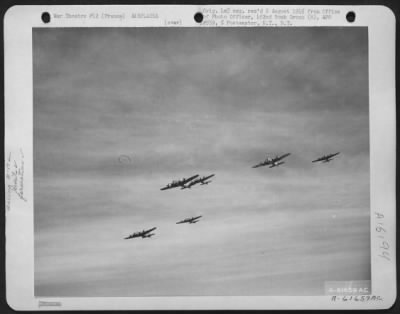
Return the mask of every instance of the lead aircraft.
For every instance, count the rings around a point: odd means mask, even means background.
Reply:
[[[186,184],[199,176],[198,174],[193,176],[192,176],[188,178],[184,178],[180,180],[175,180],[168,184],[164,187],[159,190],[166,190],[174,188],[186,186],[184,185]]]

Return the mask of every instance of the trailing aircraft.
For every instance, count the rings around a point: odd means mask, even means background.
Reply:
[[[177,224],[188,223],[193,224],[191,223],[195,223],[199,221],[198,219],[199,219],[203,216],[196,216],[198,217],[187,218],[176,223]]]
[[[326,163],[332,160],[333,158],[334,157],[341,153],[340,152],[336,152],[338,153],[330,154],[326,155],[321,157],[317,159],[312,161],[313,163],[316,162],[323,161],[321,162]]]
[[[188,178],[184,178],[180,180],[175,180],[168,184],[164,187],[159,190],[166,190],[179,187],[183,187],[186,184],[199,176],[200,175],[195,175],[193,176]]]
[[[252,167],[252,168],[256,168],[269,165],[270,167],[268,168],[271,168],[279,166],[285,163],[284,161],[280,161],[290,155],[290,153],[287,153],[280,156],[277,156],[273,158],[266,157],[265,161],[261,162],[258,164]]]
[[[140,232],[136,232],[132,234],[127,237],[123,238],[125,239],[129,239],[141,237],[142,238],[149,238],[154,235],[156,234],[154,233],[150,233],[156,229],[156,227],[150,229],[141,231]]]
[[[211,178],[215,176],[215,174],[211,174],[213,175],[205,176],[204,176],[201,178],[196,179],[192,181],[187,185],[183,185],[181,188],[181,189],[185,189],[190,188],[194,185],[200,183],[200,185],[206,185],[212,182],[213,181],[209,180]],[[208,180],[210,181],[207,181]]]

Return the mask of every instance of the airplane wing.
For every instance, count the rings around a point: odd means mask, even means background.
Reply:
[[[183,185],[191,181],[199,176],[198,174],[196,175],[195,175],[179,182],[181,183],[179,184]]]
[[[130,239],[138,237],[139,236],[135,233],[132,234],[124,238],[125,239]]]
[[[329,159],[330,159],[335,156],[336,156],[341,152],[336,152],[338,153],[331,154],[326,157]]]
[[[279,161],[285,158],[290,155],[290,153],[286,153],[286,154],[280,156],[274,159],[276,160],[273,161],[277,162],[275,161]]]
[[[201,182],[199,179],[198,179],[191,181],[188,186],[190,187]]]
[[[268,164],[267,162],[264,162],[260,163],[252,167],[252,168],[256,168],[264,166]]]
[[[190,220],[194,221],[199,219],[203,216],[196,216],[198,217],[194,217]]]
[[[177,181],[179,182],[174,181],[173,182],[162,188],[159,190],[166,190],[179,187],[185,184],[187,182],[181,181]],[[190,179],[185,179],[188,180]]]
[[[150,233],[156,229],[156,227],[154,227],[152,228],[142,232],[141,234],[142,235],[140,236],[145,235],[149,233]]]
[[[175,187],[170,186],[166,186],[160,189],[161,190],[167,190]]]
[[[194,185],[201,182],[199,179],[195,179],[197,180],[194,180],[188,183],[190,184],[186,185],[184,183],[181,187],[181,189],[185,189],[190,188]]]
[[[183,219],[185,220],[182,220],[178,222],[176,222],[176,224],[180,224],[188,222],[187,221],[187,219]]]
[[[201,182],[202,182],[206,181],[211,178],[215,176],[215,174],[213,174],[202,178],[201,180],[200,178]]]
[[[325,159],[325,157],[322,157],[318,158],[312,161],[312,162],[316,162],[321,161]]]

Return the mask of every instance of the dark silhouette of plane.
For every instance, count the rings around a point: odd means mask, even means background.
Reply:
[[[123,238],[125,239],[140,238],[138,237],[145,238],[149,238],[154,235],[156,234],[154,233],[150,233],[156,229],[156,227],[138,232],[132,234],[127,237]]]
[[[316,162],[323,161],[321,162],[326,163],[332,160],[333,158],[334,157],[341,153],[339,152],[336,153],[327,155],[326,155],[317,159],[312,161],[313,163]]]
[[[198,217],[187,218],[176,223],[176,224],[189,223],[191,224],[194,223],[198,222],[198,218],[199,219],[203,216],[196,216]]]
[[[286,154],[272,158],[267,157],[265,160],[266,161],[261,162],[258,164],[252,167],[252,168],[256,168],[269,165],[270,167],[268,168],[271,168],[279,166],[285,163],[286,162],[280,161],[290,155],[290,153],[286,153]]]
[[[188,178],[184,178],[180,180],[175,180],[168,184],[164,187],[159,190],[166,190],[170,189],[184,186],[187,183],[198,177],[200,175],[195,175],[193,176]]]
[[[213,181],[209,180],[211,178],[215,176],[215,174],[212,174],[208,176],[204,176],[201,178],[199,178],[190,182],[188,185],[184,185],[180,188],[183,189],[191,188],[194,185],[200,183],[200,185],[206,185],[212,182]],[[208,180],[210,181],[207,181]]]

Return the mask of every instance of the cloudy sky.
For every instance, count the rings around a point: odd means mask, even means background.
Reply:
[[[369,205],[369,143],[367,30],[363,28],[320,28],[219,28],[35,29],[33,33],[34,82],[35,295],[41,296],[294,295],[324,294],[324,280],[370,280]],[[159,190],[170,181],[195,174],[205,175],[217,174],[209,186],[195,186],[190,190]],[[291,152],[283,166],[276,168],[250,168],[267,156]],[[149,239],[122,240],[130,233],[157,226],[156,235]],[[315,164],[310,161],[324,154],[341,151],[340,155],[329,164]],[[204,216],[198,224],[175,225],[177,221],[195,215]],[[130,156],[131,162],[119,163],[121,155]]]

